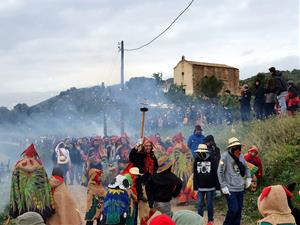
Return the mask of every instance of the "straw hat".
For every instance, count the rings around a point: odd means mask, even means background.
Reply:
[[[199,144],[197,150],[194,152],[200,152],[198,153],[205,152],[209,152],[206,145],[204,144]]]
[[[236,146],[241,146],[242,145],[239,140],[235,137],[231,137],[233,138],[229,138],[228,143],[227,149],[228,148],[230,148]]]
[[[168,157],[166,156],[161,156],[163,157],[159,158],[158,163],[159,169],[158,167],[157,173],[160,173],[168,169],[174,164],[175,160],[168,159]]]
[[[130,167],[129,173],[135,175],[144,175],[142,174],[141,174],[138,167],[132,167],[131,169]]]

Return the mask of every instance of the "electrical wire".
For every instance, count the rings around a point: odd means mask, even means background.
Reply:
[[[192,4],[195,1],[193,0],[192,0],[182,12],[174,19],[170,25],[155,37],[150,41],[140,46],[140,47],[128,49],[124,49],[124,51],[135,51],[143,48],[151,44],[152,43],[161,36],[178,20]]]

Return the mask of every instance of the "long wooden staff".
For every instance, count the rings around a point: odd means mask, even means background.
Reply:
[[[141,128],[140,134],[140,138],[143,139],[144,137],[144,132],[145,118],[145,114],[148,110],[149,109],[145,107],[141,107],[143,108],[140,108],[140,110],[142,113]]]

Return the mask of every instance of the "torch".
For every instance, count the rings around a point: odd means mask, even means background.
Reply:
[[[147,104],[143,104],[143,107],[140,108],[140,110],[142,113],[141,127],[140,138],[143,139],[144,137],[144,132],[145,118],[145,114],[148,110],[148,109],[145,105]]]

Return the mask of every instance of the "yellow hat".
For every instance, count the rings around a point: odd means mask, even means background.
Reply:
[[[175,160],[168,159],[168,157],[166,156],[161,156],[163,157],[159,158],[158,163],[159,169],[158,167],[157,173],[160,173],[168,169],[174,164]]]

